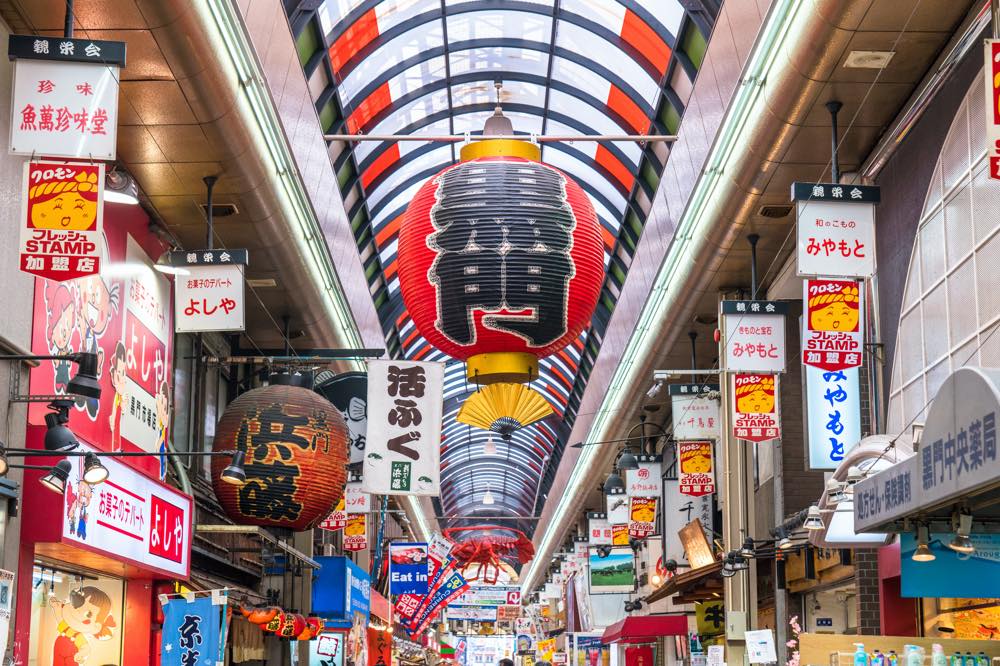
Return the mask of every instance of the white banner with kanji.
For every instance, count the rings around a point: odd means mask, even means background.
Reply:
[[[813,186],[822,191],[828,189],[839,193],[844,197],[844,201],[814,200],[797,201],[797,221],[798,241],[797,254],[797,274],[804,276],[826,275],[831,276],[865,278],[871,277],[875,270],[875,205],[871,203],[851,200],[852,192],[858,192],[859,198],[861,190],[848,185],[821,184]]]

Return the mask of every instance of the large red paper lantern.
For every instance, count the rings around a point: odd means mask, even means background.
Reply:
[[[230,461],[223,456],[213,457],[212,474],[215,493],[230,518],[239,524],[281,527],[301,531],[312,528],[331,513],[342,496],[346,479],[348,432],[342,416],[331,403],[303,386],[272,384],[267,387],[255,389],[243,394],[228,406],[217,426],[212,450],[235,450],[245,452],[246,483],[239,487],[222,481],[221,473]]]
[[[588,198],[578,184],[558,170],[538,161],[538,147],[524,141],[492,138],[465,146],[460,163],[447,168],[428,181],[411,201],[400,228],[397,263],[403,299],[418,331],[436,348],[467,363],[469,379],[478,383],[525,382],[537,377],[537,359],[554,353],[571,343],[589,323],[604,279],[604,248],[597,216]]]

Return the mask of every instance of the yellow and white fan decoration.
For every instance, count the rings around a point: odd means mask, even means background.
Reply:
[[[456,416],[457,421],[475,427],[499,433],[505,437],[517,430],[553,414],[553,409],[540,393],[522,384],[506,383],[498,383],[482,387],[467,398]]]

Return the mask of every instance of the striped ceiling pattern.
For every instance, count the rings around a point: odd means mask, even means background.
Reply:
[[[518,133],[560,135],[676,133],[707,43],[719,0],[286,0],[289,19],[321,124],[329,134],[479,134],[496,101],[494,81],[502,81],[502,107]],[[522,430],[507,442],[453,421],[469,391],[461,362],[447,366],[440,511],[445,516],[535,515],[550,485],[608,323],[631,263],[669,152],[669,144],[568,142],[543,144],[541,160],[568,173],[584,188],[600,218],[605,245],[606,281],[590,327],[568,349],[543,360],[534,386],[553,405],[557,416]],[[449,362],[417,332],[402,302],[397,273],[397,238],[405,208],[424,181],[458,159],[455,144],[424,142],[331,142],[328,147],[391,356]],[[490,507],[481,503],[488,487],[496,502]]]

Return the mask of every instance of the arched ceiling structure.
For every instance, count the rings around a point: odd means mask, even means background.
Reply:
[[[319,118],[327,134],[478,134],[495,106],[495,80],[503,81],[501,105],[518,133],[560,135],[676,134],[712,25],[714,0],[286,0],[286,9]],[[330,150],[344,202],[391,356],[447,362],[442,453],[442,492],[437,506],[446,526],[485,522],[491,517],[536,515],[550,485],[619,294],[629,269],[670,149],[667,143],[583,142],[543,143],[542,160],[572,176],[591,198],[602,225],[607,275],[591,325],[571,346],[541,362],[539,378],[533,384],[555,408],[556,416],[517,432],[509,442],[456,422],[455,415],[470,390],[462,366],[436,350],[417,332],[402,301],[396,267],[398,228],[408,202],[427,179],[458,159],[456,144],[423,142],[331,142]],[[534,522],[504,523],[530,532]],[[482,504],[488,487],[496,503]]]

